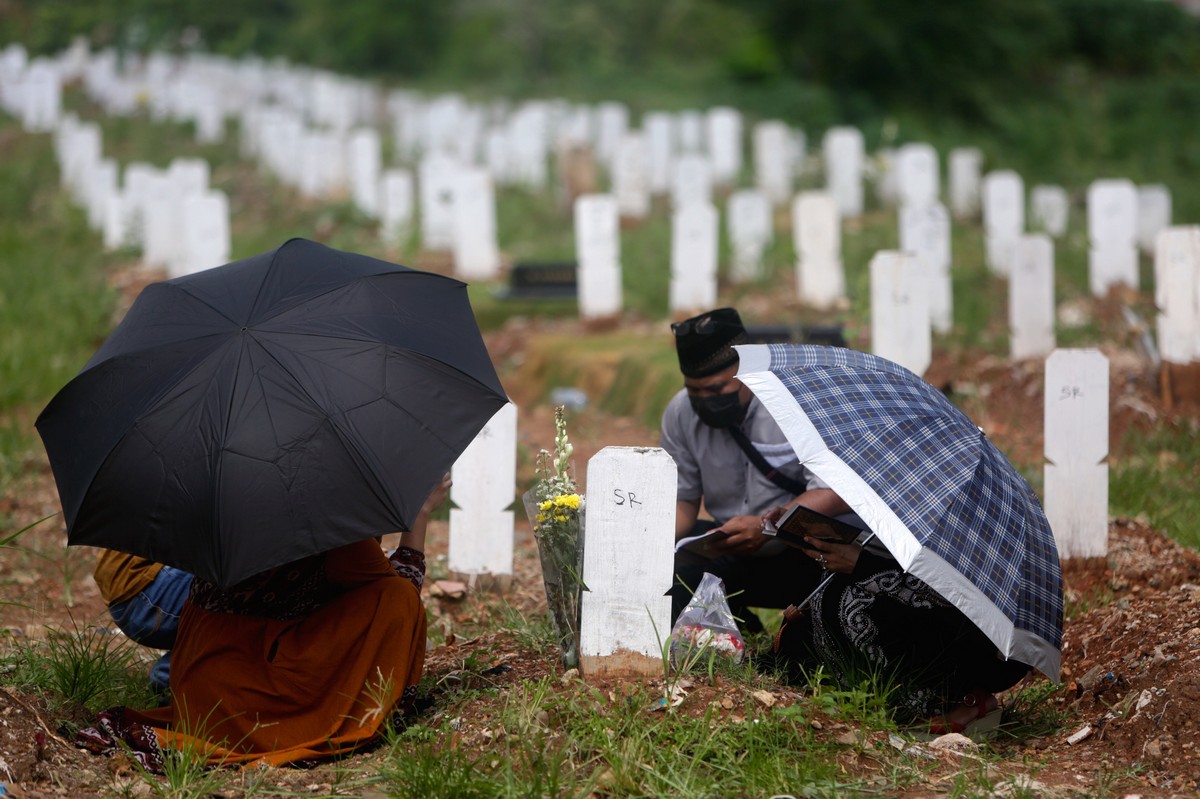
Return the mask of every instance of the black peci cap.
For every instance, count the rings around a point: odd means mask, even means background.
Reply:
[[[675,337],[676,348],[681,371],[685,377],[696,378],[705,377],[727,368],[738,362],[738,355],[732,346],[747,343],[747,334],[737,311],[733,308],[719,308],[670,325]]]

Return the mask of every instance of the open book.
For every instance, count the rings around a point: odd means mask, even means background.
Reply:
[[[714,558],[720,555],[713,547],[714,543],[727,537],[727,533],[718,529],[713,529],[703,533],[679,539],[674,547],[676,552],[686,549],[707,558]]]
[[[768,523],[763,532],[789,544],[803,548],[809,548],[804,540],[807,537],[818,538],[838,543],[852,543],[865,531],[856,526],[816,511],[803,505],[796,504],[791,507],[775,524]]]

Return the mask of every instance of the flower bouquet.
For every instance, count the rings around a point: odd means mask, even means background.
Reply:
[[[579,634],[581,594],[585,587],[582,580],[584,497],[579,493],[571,472],[570,456],[573,450],[566,433],[565,408],[561,405],[555,409],[556,438],[554,454],[542,449],[538,454],[535,469],[537,477],[534,484],[522,497],[538,549],[549,610],[559,640],[564,668],[577,667],[579,660]]]

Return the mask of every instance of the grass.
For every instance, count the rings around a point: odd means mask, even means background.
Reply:
[[[145,659],[146,650],[108,629],[89,625],[82,627],[76,626],[69,630],[48,630],[44,640],[15,643],[0,661],[5,667],[4,682],[44,696],[54,712],[59,713],[67,724],[81,706],[92,712],[117,704],[151,707],[158,703],[147,679],[149,664]]]

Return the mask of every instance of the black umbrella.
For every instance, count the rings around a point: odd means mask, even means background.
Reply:
[[[68,543],[117,549],[181,568],[226,588],[265,569],[372,536],[408,528],[430,490],[506,399],[461,282],[295,238],[275,250],[219,267],[146,287],[119,326],[85,366],[51,401],[36,422],[53,468],[68,527]]]

